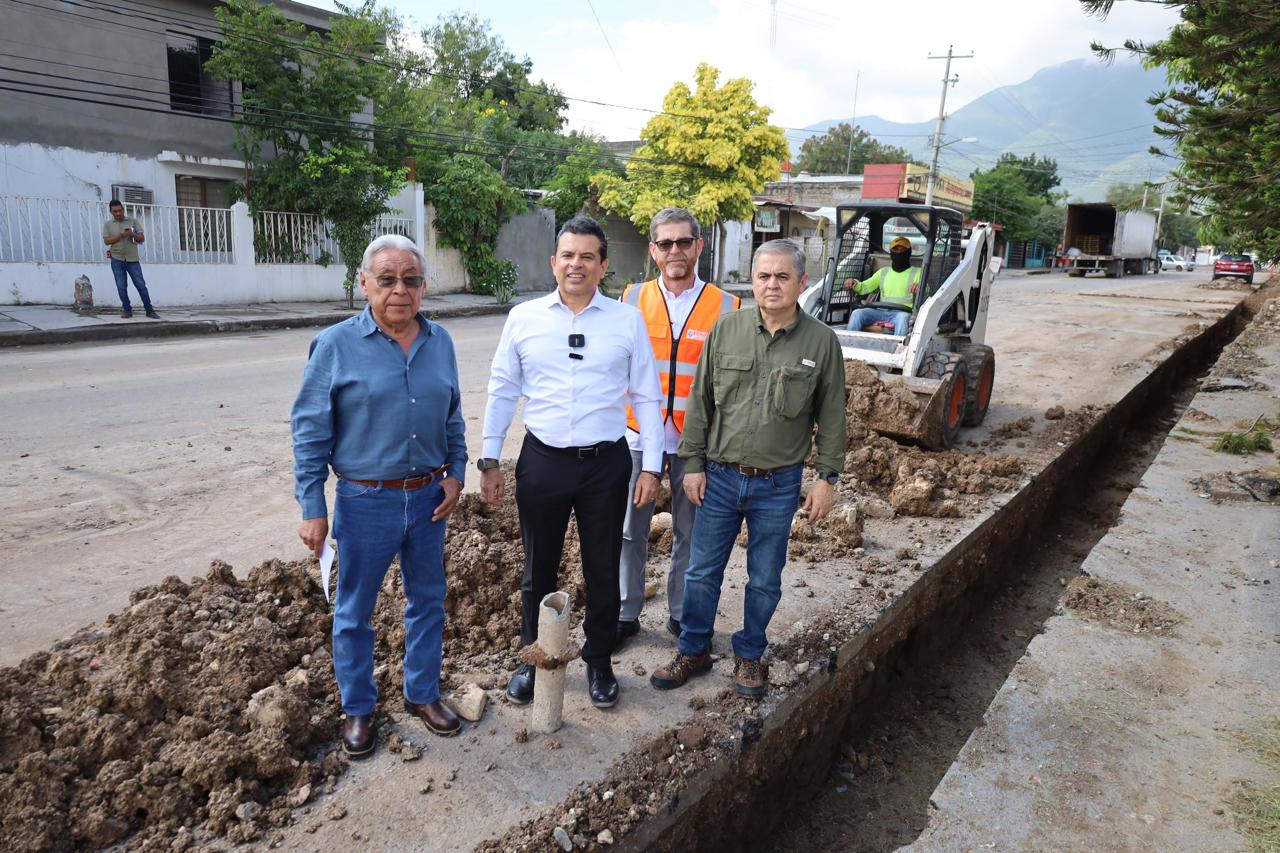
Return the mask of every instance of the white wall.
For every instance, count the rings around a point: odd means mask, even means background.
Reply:
[[[176,176],[187,175],[233,180],[244,178],[243,164],[236,161],[186,156],[168,150],[151,159],[141,159],[124,155],[34,144],[0,144],[0,194],[93,200],[110,201],[112,184],[132,184],[154,191],[156,204],[176,205]]]

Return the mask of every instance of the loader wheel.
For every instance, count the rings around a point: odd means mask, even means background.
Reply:
[[[966,402],[963,422],[963,426],[978,426],[984,421],[991,400],[995,371],[995,356],[992,347],[976,344],[966,344],[959,350],[964,357],[967,368]]]
[[[955,352],[936,352],[928,355],[921,366],[920,376],[943,381],[939,392],[943,395],[944,404],[941,409],[940,439],[941,449],[949,448],[954,445],[964,419],[968,380],[968,369],[963,355]]]

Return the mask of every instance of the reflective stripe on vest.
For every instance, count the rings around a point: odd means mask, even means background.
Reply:
[[[635,306],[642,312],[659,369],[659,379],[666,398],[662,406],[662,418],[664,422],[670,417],[677,430],[682,432],[685,413],[697,366],[707,336],[718,317],[740,308],[740,299],[710,283],[705,284],[677,338],[673,336],[672,324],[660,285],[656,279],[637,286],[632,284],[624,291],[621,302]],[[629,406],[627,412],[629,428],[638,432],[640,428]]]

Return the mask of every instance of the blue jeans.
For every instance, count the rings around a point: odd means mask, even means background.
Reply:
[[[379,591],[392,559],[399,553],[406,604],[405,613],[404,697],[413,703],[426,704],[439,700],[446,583],[443,564],[445,520],[433,522],[430,518],[443,499],[443,489],[436,483],[411,491],[361,486],[342,479],[337,482],[333,534],[338,544],[338,576],[332,632],[334,667],[344,712],[353,716],[373,713],[378,694],[373,674],[375,636],[371,620]]]
[[[110,262],[122,310],[131,310],[131,306],[126,279],[126,273],[133,283],[140,296],[145,311],[152,311],[152,306],[140,263],[135,261],[128,261],[112,258]]]
[[[748,582],[745,590],[743,628],[731,637],[735,655],[745,659],[760,660],[767,645],[765,631],[781,598],[781,580],[793,518],[799,502],[802,463],[778,470],[773,475],[750,477],[715,461],[706,462],[706,489],[703,502],[697,511],[692,532],[692,555],[686,575],[679,652],[690,655],[702,654],[708,649],[713,633],[725,568],[744,518],[748,529],[747,566]]]
[[[858,308],[852,312],[846,328],[853,331],[861,331],[866,325],[876,322],[891,322],[894,327],[894,335],[903,336],[908,334],[910,316],[909,312],[874,308]]]

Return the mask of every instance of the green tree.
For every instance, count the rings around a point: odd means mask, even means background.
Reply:
[[[609,154],[600,143],[593,140],[583,139],[556,167],[551,178],[543,184],[542,188],[552,192],[546,203],[555,212],[557,228],[580,211],[588,201],[596,187],[595,176],[603,171],[616,176],[622,175],[623,171],[616,158]]]
[[[997,161],[997,167],[1006,167],[1016,170],[1020,173],[1028,191],[1043,198],[1046,203],[1055,201],[1053,190],[1061,184],[1061,179],[1058,173],[1058,165],[1056,160],[1047,156],[1039,157],[1033,153],[1022,157],[1006,152],[1001,154]]]
[[[755,102],[752,81],[737,77],[718,86],[719,71],[708,64],[700,63],[695,72],[696,89],[677,81],[663,99],[663,112],[650,119],[641,133],[644,144],[627,164],[625,178],[603,171],[592,177],[600,189],[599,205],[629,219],[644,231],[652,215],[666,206],[681,206],[691,211],[701,222],[718,222],[723,238],[723,220],[748,220],[754,213],[754,195],[762,190],[765,182],[779,177],[781,163],[789,151],[782,129],[768,123],[772,110]]]
[[[916,162],[905,149],[894,146],[884,145],[869,135],[859,126],[853,126],[848,123],[840,123],[821,135],[813,136],[803,141],[794,169],[816,175],[861,174],[866,164],[893,163],[912,163]]]
[[[387,210],[386,201],[404,179],[403,169],[387,163],[376,151],[372,122],[357,119],[378,102],[387,74],[375,61],[383,54],[382,35],[395,22],[368,2],[332,18],[330,31],[309,31],[270,6],[260,7],[251,0],[233,0],[215,10],[223,35],[205,69],[216,78],[242,83],[241,109],[235,118],[236,145],[246,162],[248,174],[238,191],[253,209],[313,213],[330,222],[347,270],[344,285],[351,305],[356,272],[376,218]]]
[[[970,176],[974,182],[974,206],[971,214],[975,219],[999,223],[1004,226],[1004,235],[1011,243],[1040,238],[1041,234],[1036,222],[1045,203],[1043,198],[1029,189],[1022,171],[1008,164],[1003,164],[986,171],[976,171]]]
[[[1180,160],[1174,172],[1178,185],[1173,202],[1202,210],[1209,221],[1207,233],[1230,239],[1229,250],[1252,249],[1267,261],[1280,261],[1280,232],[1275,213],[1280,207],[1280,145],[1275,144],[1280,123],[1280,56],[1276,39],[1280,29],[1280,5],[1273,0],[1160,0],[1165,7],[1177,10],[1181,19],[1165,39],[1150,44],[1126,39],[1122,49],[1142,58],[1148,67],[1164,67],[1170,86],[1149,99],[1156,108],[1156,133],[1168,140]],[[1116,0],[1080,0],[1086,12],[1104,17],[1113,9]],[[1110,60],[1117,51],[1094,43],[1095,52]]]

